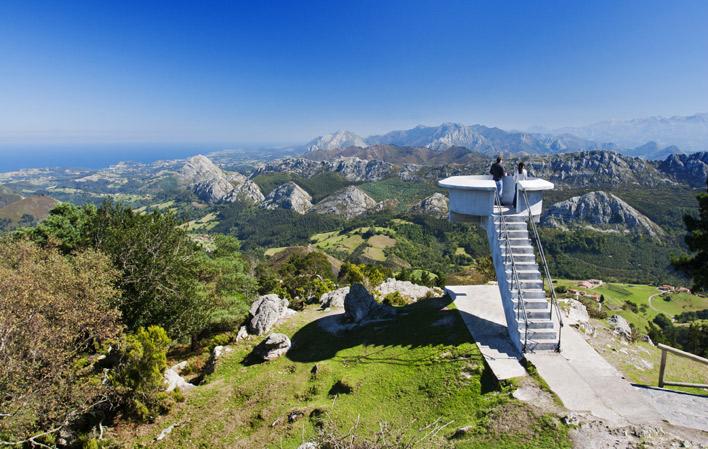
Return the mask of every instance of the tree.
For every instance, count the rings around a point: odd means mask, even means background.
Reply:
[[[685,241],[688,247],[694,254],[687,256],[680,257],[674,261],[674,265],[685,272],[693,278],[693,290],[708,290],[708,179],[707,181],[707,191],[698,195],[697,198],[699,205],[699,212],[698,216],[688,215],[684,215],[684,221],[688,232],[685,237]]]
[[[120,273],[115,283],[122,293],[116,303],[129,330],[156,325],[162,326],[171,338],[177,339],[196,336],[210,323],[217,309],[224,304],[247,301],[244,297],[252,293],[256,286],[248,274],[247,264],[238,251],[238,241],[225,237],[215,237],[215,248],[210,253],[201,248],[180,226],[174,214],[157,212],[140,214],[125,206],[107,202],[98,207],[90,206],[79,207],[63,204],[52,210],[49,217],[37,227],[22,233],[45,246],[58,248],[67,253],[92,247],[108,255]],[[235,304],[241,309],[245,309],[242,304]]]
[[[66,257],[54,249],[42,248],[28,240],[0,240],[0,392],[0,434],[23,440],[40,431],[56,431],[107,400],[110,393],[110,387],[102,381],[102,373],[96,366],[108,344],[121,336],[120,313],[113,305],[120,292],[113,286],[118,275],[107,257],[91,249]]]

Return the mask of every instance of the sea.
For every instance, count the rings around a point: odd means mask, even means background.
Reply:
[[[173,159],[180,159],[199,154],[205,154],[230,148],[233,145],[223,144],[138,144],[132,143],[102,144],[14,144],[0,143],[0,172],[13,171],[26,168],[42,168],[51,167],[95,169],[103,168],[122,161],[130,161],[146,163],[158,160]]]

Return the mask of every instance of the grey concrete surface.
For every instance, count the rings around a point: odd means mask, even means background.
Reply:
[[[498,285],[468,285],[466,286],[449,286],[445,289],[454,299],[455,304],[465,323],[486,361],[497,378],[501,380],[528,375],[520,363],[521,355],[511,342],[508,335],[505,317]]]

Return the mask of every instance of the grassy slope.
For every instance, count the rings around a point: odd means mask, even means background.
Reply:
[[[322,312],[309,309],[279,326],[278,331],[288,334],[293,339],[293,347],[286,357],[260,365],[244,366],[241,362],[257,341],[240,342],[210,377],[207,384],[191,392],[186,402],[170,415],[161,418],[154,425],[144,426],[121,436],[136,443],[150,444],[159,431],[173,423],[180,423],[168,438],[154,447],[166,448],[209,447],[250,448],[272,447],[293,448],[315,436],[319,422],[341,434],[351,431],[361,437],[372,436],[384,421],[395,431],[404,433],[406,441],[421,438],[430,431],[425,425],[450,423],[436,438],[427,439],[414,447],[499,448],[541,448],[570,447],[566,428],[555,418],[546,416],[511,398],[507,391],[497,390],[457,311],[445,309],[446,301],[430,300],[412,306],[394,321],[376,324],[338,336],[327,334],[314,320],[327,320]],[[457,428],[468,425],[475,429],[462,439],[449,441],[447,437]],[[355,389],[351,394],[337,394],[335,384],[341,380]],[[286,417],[296,409],[305,415],[291,424]],[[317,364],[318,374],[314,377],[310,371]]]
[[[389,199],[395,199],[399,201],[397,208],[399,210],[406,210],[426,197],[436,192],[443,191],[432,184],[425,182],[409,182],[403,181],[398,178],[388,178],[383,180],[359,185],[361,189],[377,201],[383,201]]]
[[[596,328],[596,335],[589,340],[595,349],[609,362],[624,374],[631,382],[643,385],[658,386],[661,350],[648,342],[639,341],[629,344],[611,335],[606,322],[592,319],[593,324]],[[667,380],[684,382],[708,384],[708,371],[705,366],[690,360],[669,354],[667,360],[667,364],[665,376]],[[697,394],[708,395],[708,391],[700,389],[677,387],[672,386],[666,388]]]
[[[555,285],[564,285],[570,288],[604,295],[605,299],[604,307],[606,307],[609,315],[616,314],[620,315],[636,326],[639,330],[644,331],[647,325],[657,314],[663,313],[670,318],[684,311],[695,311],[708,308],[708,298],[685,293],[675,294],[670,294],[672,301],[665,301],[661,296],[655,296],[652,300],[652,307],[649,306],[649,297],[660,292],[655,286],[634,284],[607,283],[602,286],[590,290],[577,287],[577,281],[567,280],[558,280]],[[630,310],[621,310],[626,300],[640,306],[639,312],[635,313]]]

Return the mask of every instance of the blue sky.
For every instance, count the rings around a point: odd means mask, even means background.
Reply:
[[[660,115],[687,115],[708,109],[708,1],[534,1],[512,2],[435,1],[211,2],[50,1],[6,0],[0,3],[0,143],[177,142],[296,143],[335,129],[347,129],[365,135],[422,124],[456,121],[516,128],[580,125],[611,118],[621,119]]]

